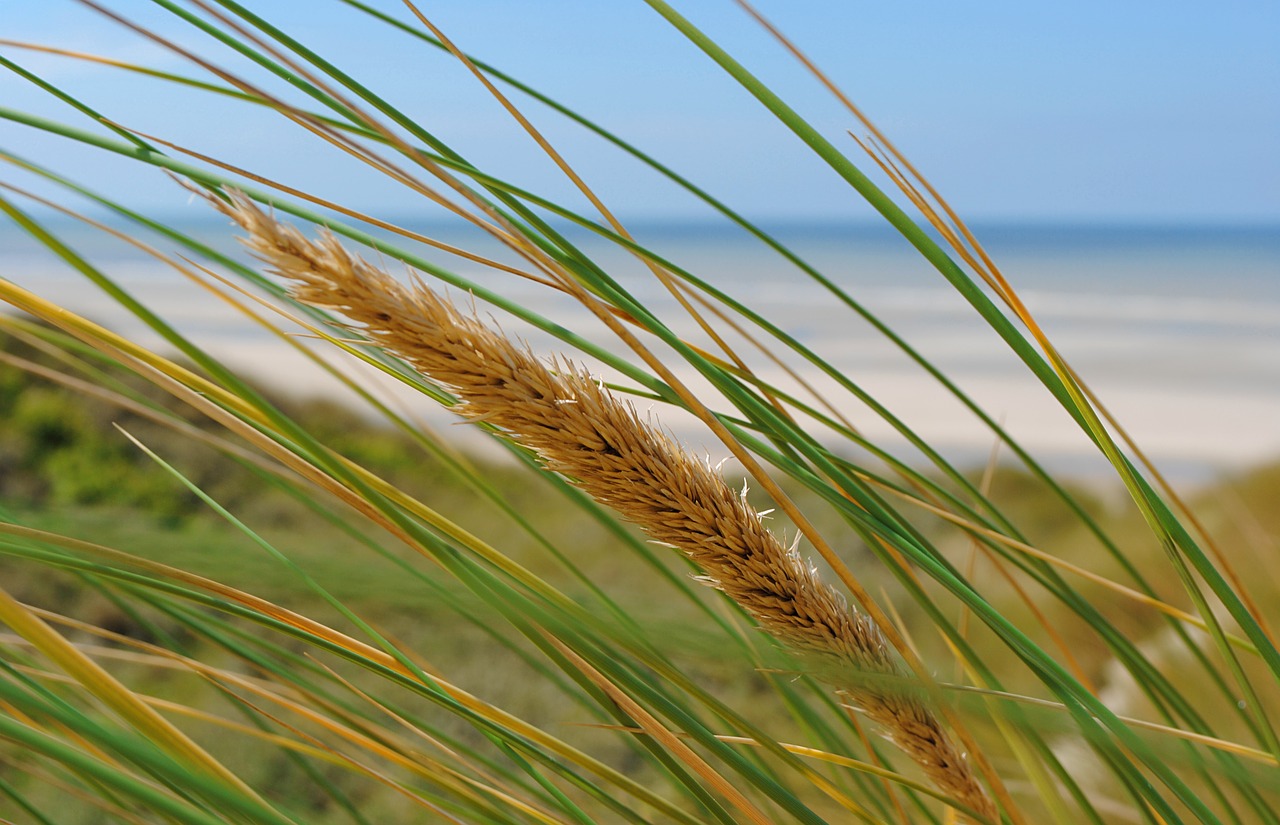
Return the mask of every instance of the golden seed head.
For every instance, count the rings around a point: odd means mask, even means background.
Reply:
[[[369,338],[457,396],[457,413],[497,427],[508,437],[534,450],[546,465],[645,531],[652,540],[687,553],[705,572],[705,581],[726,593],[765,630],[793,649],[816,661],[816,672],[888,731],[897,745],[919,764],[940,789],[994,821],[996,810],[931,710],[912,692],[882,687],[858,674],[896,675],[899,671],[879,630],[867,616],[858,613],[806,563],[765,528],[760,515],[705,462],[698,461],[573,363],[560,357],[549,365],[451,304],[418,281],[409,287],[349,252],[327,230],[313,243],[292,227],[278,223],[244,196],[232,194],[230,204],[212,197],[208,200],[247,231],[246,245],[276,273],[290,281],[292,294],[300,301],[339,312]]]

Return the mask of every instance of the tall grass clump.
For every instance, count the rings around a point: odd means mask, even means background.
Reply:
[[[461,72],[565,176],[570,195],[532,192],[473,162],[345,68],[236,2],[163,2],[137,20],[92,2],[93,13],[183,60],[193,75],[32,43],[3,42],[0,66],[68,111],[67,120],[0,107],[9,124],[171,183],[174,198],[230,219],[253,259],[188,224],[173,226],[130,205],[130,192],[103,192],[1,146],[0,208],[28,243],[105,294],[127,333],[94,322],[20,271],[4,272],[0,296],[18,312],[0,317],[0,469],[23,483],[0,480],[0,818],[20,822],[674,822],[1277,823],[1280,741],[1275,734],[1280,656],[1270,630],[1276,601],[1255,554],[1217,542],[1077,375],[959,215],[804,53],[743,4],[840,104],[857,143],[822,134],[719,45],[661,0],[647,4],[880,215],[957,293],[1109,464],[1128,497],[1121,513],[1049,471],[956,383],[802,255],[639,148],[462,49],[411,3],[401,12],[343,0],[351,22]],[[779,272],[820,285],[838,310],[872,327],[986,428],[1017,467],[959,468],[906,420],[755,305],[645,243],[535,123],[561,117],[705,203],[778,261]],[[87,64],[197,104],[216,98],[280,145],[347,163],[456,220],[435,234],[317,193],[118,120],[53,71],[43,76],[21,65],[29,55]],[[190,286],[190,301],[219,301],[271,344],[261,352],[325,372],[361,413],[290,399],[227,365],[142,290],[128,292],[106,249],[126,247]],[[892,445],[868,441],[845,412],[853,403],[900,434]],[[661,423],[683,421],[730,463],[700,456]],[[452,411],[477,438],[421,414],[427,404]],[[858,156],[893,186],[893,197],[864,173]]]

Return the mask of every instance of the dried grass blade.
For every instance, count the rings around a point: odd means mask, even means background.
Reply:
[[[144,702],[132,691],[0,587],[0,620],[29,642],[45,656],[95,696],[182,764],[188,765],[221,782],[237,793],[263,806],[268,805],[251,787],[184,733]]]

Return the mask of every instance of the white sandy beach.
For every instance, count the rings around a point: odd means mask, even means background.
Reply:
[[[1129,374],[1114,364],[1077,367],[1097,394],[1146,453],[1172,475],[1192,482],[1280,458],[1280,386],[1233,381],[1206,392],[1201,386],[1212,381],[1176,383],[1184,375]],[[1031,374],[1006,358],[981,358],[970,349],[958,365],[948,368],[949,377],[1039,460],[1080,475],[1105,475],[1107,466],[1076,425]],[[317,365],[284,342],[254,329],[223,307],[192,295],[161,300],[154,307],[187,331],[212,354],[271,389],[300,397],[317,396],[344,397],[347,391]],[[856,351],[841,366],[847,375],[935,447],[961,465],[984,462],[996,438],[980,421],[923,371],[859,365]],[[904,437],[832,382],[808,376],[867,439],[896,453],[910,457]],[[456,420],[427,400],[343,355],[320,348],[328,357],[355,369],[367,386],[436,427],[449,427]],[[671,409],[654,409],[655,418],[694,449],[715,456],[725,453],[695,420]],[[99,307],[94,315],[114,327],[138,335],[163,351],[169,348],[127,318]],[[462,447],[483,448],[482,437],[463,425],[447,431]],[[782,372],[768,365],[757,374],[784,387],[790,382]],[[533,343],[539,353],[556,351],[550,339],[540,338]],[[677,373],[696,387],[699,379],[687,367]],[[63,299],[72,306],[81,301],[74,296]]]
[[[1091,383],[1095,392],[1148,456],[1177,476],[1202,478],[1215,473],[1239,470],[1280,457],[1280,391],[1218,391],[1210,395],[1176,387],[1138,387],[1118,376]],[[1023,376],[996,377],[960,374],[950,375],[1025,448],[1044,461],[1091,475],[1106,471],[1100,455],[1041,385]],[[984,461],[995,440],[977,419],[927,377],[887,372],[866,372],[855,378],[934,447],[966,464]],[[302,355],[283,346],[229,342],[213,349],[215,354],[270,387],[298,395],[340,394],[343,388]],[[906,447],[906,440],[887,423],[867,412],[859,402],[850,402],[839,407],[868,439],[895,452]],[[368,375],[366,381],[438,426],[451,424],[455,419],[378,376]],[[718,453],[712,439],[697,423],[672,411],[656,410],[657,418],[695,449]],[[473,444],[475,439],[460,426],[455,434],[460,443]]]

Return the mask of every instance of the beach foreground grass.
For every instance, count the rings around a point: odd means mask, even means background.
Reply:
[[[121,126],[53,82],[25,74],[107,132],[3,110],[8,120],[136,161],[146,174],[174,173],[236,223],[267,271],[128,207],[128,192],[101,193],[5,152],[7,166],[60,193],[55,200],[4,182],[0,209],[53,257],[72,267],[166,341],[163,351],[116,334],[9,276],[0,297],[26,316],[4,317],[5,516],[0,535],[9,585],[0,591],[1,791],[24,821],[328,822],[429,821],[492,822],[1276,822],[1280,655],[1271,632],[1277,595],[1265,574],[1277,529],[1256,499],[1269,471],[1198,509],[1186,506],[1094,396],[960,217],[815,66],[806,66],[845,103],[868,162],[855,161],[671,7],[653,0],[651,7],[747,92],[883,217],[972,308],[1113,468],[1120,497],[1096,498],[1051,474],[956,384],[845,291],[767,233],[619,139],[458,49],[419,9],[401,19],[349,4],[462,66],[563,173],[592,211],[584,215],[493,175],[297,41],[233,3],[195,4],[184,22],[230,44],[251,62],[228,70],[155,35],[205,75],[147,74],[192,96],[213,92],[278,116],[281,141],[310,135],[482,230],[507,251],[501,261]],[[882,335],[986,427],[1016,468],[961,469],[856,382],[753,305],[644,247],[525,114],[541,105],[570,118],[692,192]],[[208,291],[335,376],[385,429],[308,414],[226,367],[114,280],[109,263],[81,256],[39,212],[53,208],[111,234]],[[458,412],[510,457],[504,465],[478,461],[365,386],[370,371]],[[505,278],[585,308],[616,344],[605,348],[503,292]],[[644,269],[644,282],[618,278],[559,231],[567,221],[625,250]],[[831,394],[855,398],[912,446],[910,459],[865,438]],[[665,415],[692,418],[746,486],[661,430]],[[558,349],[541,358],[496,330],[507,321],[540,330]],[[637,297],[642,282],[676,299],[666,318]],[[442,262],[462,260],[500,278],[487,286]],[[298,92],[287,100],[259,85],[274,73]],[[899,191],[888,195],[859,168],[869,163]],[[86,198],[112,218],[96,224],[77,210]],[[458,312],[445,287],[484,311]]]

